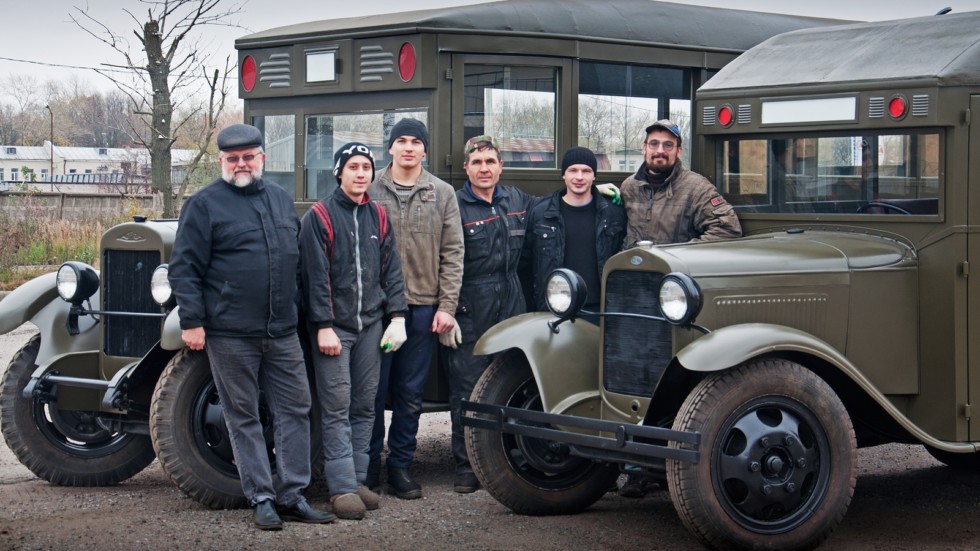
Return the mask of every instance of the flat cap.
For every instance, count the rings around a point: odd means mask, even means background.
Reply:
[[[263,143],[263,137],[261,131],[257,128],[253,126],[245,124],[235,124],[221,130],[216,138],[217,146],[220,151],[257,147],[262,147]]]

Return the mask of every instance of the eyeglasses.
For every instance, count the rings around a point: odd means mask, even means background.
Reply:
[[[656,150],[661,146],[664,151],[669,152],[673,150],[676,145],[676,143],[672,141],[664,141],[662,142],[658,140],[649,140],[643,144],[648,147],[652,150]]]
[[[464,153],[469,154],[481,148],[491,148],[499,151],[499,148],[495,139],[489,135],[479,135],[468,140],[464,146]]]
[[[259,154],[247,154],[240,157],[238,156],[228,156],[224,157],[225,161],[230,164],[237,165],[241,159],[242,160],[247,163],[252,162]]]

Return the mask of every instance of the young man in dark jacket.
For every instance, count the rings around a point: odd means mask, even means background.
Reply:
[[[602,269],[607,259],[621,249],[626,230],[626,217],[624,208],[598,192],[594,184],[598,161],[592,151],[583,147],[573,147],[566,152],[562,161],[562,175],[565,186],[546,197],[530,211],[527,222],[528,233],[524,245],[524,257],[530,265],[533,288],[533,304],[537,310],[546,310],[545,293],[547,275],[557,268],[569,268],[580,274],[586,282],[588,293],[585,309],[598,312]]]
[[[336,152],[334,172],[341,186],[330,196],[316,203],[303,218],[300,239],[302,263],[303,295],[311,337],[311,354],[314,363],[322,421],[325,471],[333,512],[340,518],[360,520],[366,511],[379,508],[379,497],[364,485],[369,462],[369,449],[375,414],[374,410],[382,359],[381,351],[394,352],[406,341],[405,316],[408,309],[398,252],[384,206],[370,200],[366,192],[374,177],[374,160],[370,149],[362,143],[348,143]],[[382,336],[383,315],[390,315],[390,323]]]
[[[168,275],[177,301],[183,341],[192,350],[207,350],[244,493],[254,510],[254,525],[263,530],[281,530],[282,519],[313,523],[332,522],[336,516],[314,510],[300,493],[310,482],[310,390],[297,329],[296,299],[299,254],[298,245],[299,225],[291,197],[281,188],[261,180],[264,158],[261,132],[251,125],[237,124],[222,130],[216,138],[223,175],[190,197],[182,208]],[[259,412],[260,389],[264,394],[273,419],[278,477],[274,484]]]

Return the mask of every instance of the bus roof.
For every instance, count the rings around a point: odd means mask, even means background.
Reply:
[[[857,88],[862,81],[880,88],[882,81],[906,81],[911,84],[937,86],[980,85],[980,11],[899,20],[805,29],[778,35],[751,49],[726,66],[699,89],[699,93],[724,90],[831,85],[846,82]]]
[[[328,39],[428,32],[435,33],[458,33],[536,37],[561,37],[586,41],[689,46],[700,49],[728,52],[741,52],[776,34],[792,30],[842,22],[837,20],[686,5],[648,0],[502,0],[484,4],[309,22],[267,30],[239,38],[235,44],[237,49],[293,44],[298,42]]]

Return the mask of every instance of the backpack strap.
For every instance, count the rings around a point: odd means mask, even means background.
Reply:
[[[311,208],[320,220],[327,234],[327,241],[325,245],[327,249],[326,252],[331,260],[333,259],[334,231],[330,216],[325,206],[322,201],[318,201]]]

